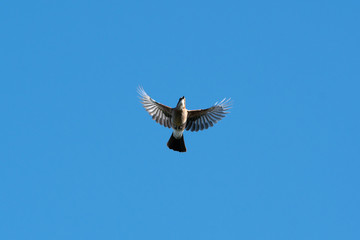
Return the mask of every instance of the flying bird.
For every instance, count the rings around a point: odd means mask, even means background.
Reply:
[[[175,108],[171,108],[156,101],[147,94],[142,87],[138,87],[138,92],[142,103],[145,109],[152,117],[156,122],[166,127],[173,129],[173,132],[167,144],[170,149],[181,152],[186,152],[186,148],[183,134],[184,130],[196,131],[207,129],[212,126],[220,120],[225,117],[231,107],[230,99],[223,99],[222,101],[215,103],[211,108],[196,110],[186,110],[186,101],[184,96],[180,98]]]

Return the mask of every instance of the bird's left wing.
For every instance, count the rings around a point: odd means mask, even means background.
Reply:
[[[138,90],[139,96],[140,94],[141,102],[145,109],[152,117],[156,122],[166,127],[171,128],[171,108],[162,104],[157,102],[153,99],[146,93],[142,87],[139,87]]]
[[[186,125],[186,130],[195,131],[203,130],[209,128],[207,127],[211,127],[220,120],[225,117],[225,115],[230,112],[226,112],[231,108],[231,104],[230,99],[226,100],[227,99],[223,99],[220,103],[216,103],[211,107],[206,109],[196,110],[189,110],[188,113],[188,117]]]

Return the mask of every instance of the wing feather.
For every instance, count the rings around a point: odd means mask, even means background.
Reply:
[[[188,113],[188,117],[187,121],[186,130],[195,131],[203,130],[213,126],[215,124],[223,118],[230,112],[227,111],[231,108],[232,104],[229,99],[224,99],[219,102],[215,103],[212,107],[206,109],[196,110],[189,110]]]
[[[139,87],[138,88],[138,93],[140,96],[141,102],[143,106],[145,109],[156,122],[166,127],[171,128],[171,114],[172,108],[169,107],[158,102],[157,102],[148,95],[141,86]]]

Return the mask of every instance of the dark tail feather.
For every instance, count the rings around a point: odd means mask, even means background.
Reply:
[[[167,144],[167,146],[171,149],[175,151],[184,152],[186,152],[186,148],[185,146],[183,134],[181,137],[182,138],[176,139],[172,134]]]

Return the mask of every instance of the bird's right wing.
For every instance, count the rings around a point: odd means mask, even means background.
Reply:
[[[153,99],[146,93],[142,87],[138,87],[138,92],[140,96],[141,102],[143,105],[145,109],[152,117],[156,122],[166,127],[171,128],[171,112],[172,108],[169,107],[157,102]]]
[[[203,130],[209,128],[207,127],[211,127],[220,120],[225,117],[225,115],[230,112],[226,112],[231,108],[231,104],[230,99],[226,100],[227,99],[223,99],[220,103],[216,103],[211,107],[206,109],[196,110],[189,110],[188,113],[188,117],[186,125],[186,130],[195,131]]]

